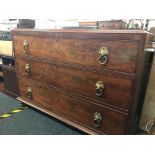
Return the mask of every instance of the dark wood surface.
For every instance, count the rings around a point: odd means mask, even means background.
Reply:
[[[138,108],[142,108],[142,107],[144,100],[141,100],[145,98],[145,93],[142,93],[147,91],[143,90],[145,87],[145,89],[148,87],[143,85],[144,77],[144,69],[146,69],[145,66],[146,54],[147,56],[146,50],[144,50],[145,47],[148,43],[149,37],[152,35],[148,35],[146,36],[142,36],[140,42],[139,49],[140,53],[137,59],[137,70],[135,84],[133,88],[132,95],[132,97],[129,112],[129,117],[127,131],[129,133],[134,133],[138,127],[139,123],[140,115],[139,111],[142,111]]]
[[[5,93],[10,94],[14,96],[18,96],[19,94],[19,89],[17,79],[16,72],[14,70],[6,68],[3,66],[4,81],[4,89],[5,87],[4,92],[7,92]]]
[[[1,83],[2,87],[1,91],[6,94],[12,97],[17,98],[15,97],[19,96],[19,89],[17,80],[16,75],[15,65],[15,61],[13,56],[3,55],[1,53],[2,64],[0,65],[1,69],[2,72],[1,72],[3,76],[2,77]]]
[[[76,68],[68,67],[62,65],[56,64],[51,64],[35,60],[17,58],[16,61],[16,66],[18,75],[20,75],[24,77],[38,81],[42,80],[45,84],[62,89],[64,90],[62,91],[66,91],[69,93],[78,94],[91,99],[92,100],[96,100],[101,104],[107,103],[117,107],[126,109],[127,110],[130,103],[130,99],[133,82],[133,80],[122,77],[113,76],[104,74],[99,74],[82,70]],[[96,96],[95,91],[96,86],[95,85],[98,80],[100,80],[104,82],[105,88],[102,96]],[[29,77],[25,73],[25,65],[28,64],[31,66],[31,72]]]
[[[52,39],[45,36],[41,37],[27,36],[16,36],[15,34],[14,39],[16,55],[17,56],[22,56],[26,54],[23,52],[23,40],[24,40],[28,41],[29,45],[29,49],[27,53],[27,55],[49,59],[76,64],[84,65],[85,66],[89,66],[102,69],[107,69],[125,72],[135,74],[136,65],[136,61],[138,53],[138,42],[127,40],[104,40],[107,38],[98,39],[94,38],[89,40],[85,39],[84,40],[78,39],[72,39],[72,37],[65,39],[61,39],[62,35],[59,37]],[[107,47],[109,51],[108,60],[108,64],[104,65],[99,64],[98,60],[100,56],[99,51],[101,47]],[[85,36],[85,34],[81,34],[81,38]]]
[[[4,89],[4,82],[2,81],[0,81],[0,91],[3,91]]]
[[[148,33],[141,31],[125,30],[127,31],[83,30],[40,30],[18,29],[13,31],[13,40],[16,59],[16,69],[18,73],[21,98],[25,100],[34,106],[38,106],[64,118],[76,123],[97,133],[106,134],[132,134],[135,132],[138,125],[138,117],[141,115],[137,112],[142,102],[140,99],[142,95],[146,95],[141,93],[143,77],[142,79],[146,53],[144,51],[146,38]],[[106,65],[102,65],[98,63],[99,53],[99,49],[105,45],[109,50],[108,61]],[[95,82],[102,79],[105,83],[105,89],[102,97],[95,97]],[[93,124],[93,114],[95,111],[100,112],[103,116],[103,122],[100,128],[96,129]],[[30,64],[31,68],[31,73],[29,77],[25,77],[25,64]],[[23,53],[23,41],[25,40],[29,41],[29,47],[27,53]],[[27,92],[28,87],[31,87],[33,91],[33,99],[28,101]]]
[[[41,85],[40,85],[36,82],[32,82],[23,78],[19,78],[20,95],[25,99],[30,100],[27,96],[27,91],[28,87],[32,88],[33,99],[29,101],[33,102],[33,104],[37,104],[55,113],[70,119],[83,125],[93,129],[94,130],[105,133],[110,134],[123,134],[125,131],[125,125],[127,121],[127,117],[125,114],[118,112],[114,111],[114,110],[99,106],[99,105],[93,103],[93,104],[89,102],[86,100],[76,97],[72,97],[68,95],[55,91],[57,90],[48,89]],[[98,128],[94,128],[94,121],[93,123],[94,116],[93,116],[95,112],[99,112],[102,114],[103,118],[102,126]]]

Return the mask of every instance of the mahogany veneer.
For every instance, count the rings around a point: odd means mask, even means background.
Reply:
[[[107,30],[39,30],[17,29],[13,31],[13,41],[16,60],[16,68],[19,80],[20,96],[20,100],[53,116],[61,120],[86,132],[96,134],[133,134],[138,126],[139,118],[138,108],[141,103],[139,99],[142,94],[143,69],[144,67],[146,53],[144,52],[145,44],[147,39],[148,33],[142,31],[126,30],[119,31]]]

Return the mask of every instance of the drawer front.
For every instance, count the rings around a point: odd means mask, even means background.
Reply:
[[[69,92],[81,95],[90,99],[98,101],[100,104],[107,103],[111,105],[116,106],[120,108],[128,109],[128,108],[130,101],[131,92],[132,86],[133,81],[130,79],[126,79],[122,77],[118,77],[110,75],[103,74],[97,73],[75,68],[69,66],[65,66],[58,64],[53,63],[53,64],[46,63],[38,61],[34,61],[29,59],[17,59],[16,62],[17,71],[19,75],[24,76],[30,79],[44,83],[64,90]],[[26,67],[29,67],[28,72],[26,68]]]
[[[23,36],[14,35],[14,42],[15,52],[16,56],[22,56],[27,55],[60,61],[64,62],[77,64],[85,66],[90,66],[95,68],[106,69],[130,73],[135,74],[136,66],[136,62],[138,53],[138,49],[139,43],[134,41],[124,40],[119,40],[107,41],[103,39],[97,39],[93,38],[89,39],[72,39],[70,38],[66,39],[52,38],[41,37]],[[84,34],[81,34],[81,37],[85,38]],[[23,41],[24,43],[24,49],[23,46]]]
[[[56,91],[51,89],[49,89],[30,81],[23,78],[19,78],[19,82],[20,92],[21,97],[28,100],[28,101],[32,101],[34,105],[38,105],[45,109],[46,109],[59,115],[83,125],[95,131],[110,134],[124,134],[125,130],[125,126],[127,121],[127,115],[115,111],[89,102],[80,98],[74,98],[65,94]]]

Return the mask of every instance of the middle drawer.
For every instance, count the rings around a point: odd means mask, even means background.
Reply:
[[[81,95],[86,98],[91,100],[95,100],[97,102],[101,104],[106,103],[120,108],[127,109],[129,105],[130,101],[131,91],[133,83],[133,80],[128,78],[120,77],[112,75],[103,74],[82,69],[75,68],[73,67],[55,63],[49,63],[36,60],[18,58],[17,57],[16,62],[17,73],[22,76],[33,79],[33,80],[46,84],[50,86],[59,88],[63,91],[74,94],[75,95]]]

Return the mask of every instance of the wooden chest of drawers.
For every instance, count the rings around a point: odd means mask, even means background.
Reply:
[[[13,31],[13,42],[16,60],[16,68],[18,75],[20,94],[20,100],[49,114],[57,118],[90,134],[133,134],[135,131],[138,124],[139,114],[137,111],[141,104],[139,98],[143,95],[141,91],[142,90],[143,72],[145,57],[144,49],[148,34],[142,31],[128,31],[124,30],[120,31],[92,30],[39,30],[17,29]]]

